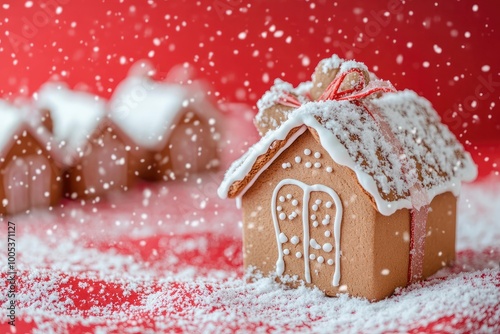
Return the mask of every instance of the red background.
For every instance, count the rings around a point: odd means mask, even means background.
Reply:
[[[31,94],[47,79],[57,78],[67,82],[73,87],[83,87],[108,98],[113,89],[125,76],[131,64],[140,59],[150,58],[162,77],[176,64],[190,63],[197,76],[211,82],[215,99],[226,101],[241,101],[253,104],[271,84],[274,78],[281,77],[295,85],[309,78],[317,62],[333,53],[365,62],[379,77],[391,80],[396,87],[413,89],[430,100],[448,125],[472,153],[479,164],[483,175],[499,170],[500,117],[497,112],[500,84],[498,57],[500,51],[498,9],[497,1],[394,1],[284,1],[211,0],[129,1],[72,0],[20,1],[6,0],[0,7],[0,95],[8,99]]]

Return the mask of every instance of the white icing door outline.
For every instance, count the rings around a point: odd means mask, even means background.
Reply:
[[[284,272],[285,268],[283,256],[283,247],[279,237],[281,233],[278,221],[277,212],[277,196],[280,189],[286,185],[294,185],[300,187],[303,191],[303,206],[302,215],[303,229],[304,265],[306,282],[311,284],[311,278],[309,260],[309,247],[310,243],[309,222],[309,201],[311,192],[324,192],[331,196],[335,204],[336,211],[333,231],[335,247],[335,264],[334,273],[332,281],[332,286],[339,286],[340,280],[340,241],[341,223],[343,211],[342,204],[338,195],[333,189],[321,184],[309,185],[294,179],[284,179],[278,183],[273,192],[271,205],[272,215],[276,236],[278,251],[278,259],[276,263],[276,273],[281,276]]]

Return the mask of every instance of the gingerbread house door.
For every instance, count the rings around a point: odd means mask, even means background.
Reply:
[[[292,179],[284,179],[276,186],[273,193],[271,207],[278,251],[278,258],[276,264],[277,275],[296,275],[308,283],[318,280],[331,282],[332,286],[338,286],[340,279],[340,230],[342,215],[342,204],[338,195],[334,190],[326,186],[317,184],[313,185],[308,185],[300,181]]]

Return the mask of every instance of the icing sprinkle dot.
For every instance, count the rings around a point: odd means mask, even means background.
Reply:
[[[319,205],[323,202],[322,201],[321,199],[317,199],[315,202],[315,204]]]
[[[291,199],[292,197],[292,195],[291,194],[287,194],[286,197],[287,199]]]
[[[291,168],[291,163],[289,162],[285,162],[287,163],[283,163],[282,166],[283,169]]]
[[[317,242],[315,239],[310,239],[310,242],[309,243],[311,247],[317,250],[320,250],[321,248],[321,247]]]
[[[292,204],[293,206],[297,206],[298,204],[298,200],[294,199],[293,201],[292,199]]]
[[[281,206],[277,206],[277,208],[276,208],[278,212],[281,211],[282,211],[282,207]]]
[[[333,259],[328,259],[327,262],[328,265],[333,265],[334,262]]]
[[[285,197],[284,196],[280,196],[279,199],[280,202],[284,202],[285,201]]]
[[[285,255],[289,255],[290,254],[290,250],[288,249],[284,249],[283,252]]]
[[[333,171],[332,167],[327,167],[326,170],[329,174],[330,173]]]
[[[309,257],[310,260],[314,260],[316,257],[316,255],[314,254],[310,254]]]
[[[321,153],[319,152],[315,152],[314,155],[315,158],[320,158],[321,157]]]
[[[324,262],[324,258],[321,256],[320,255],[317,259],[317,262],[321,264]]]
[[[322,248],[325,252],[331,252],[333,249],[333,245],[330,243],[325,243]]]
[[[311,154],[311,150],[309,149],[305,149],[304,152],[305,155],[309,156]]]
[[[282,232],[281,232],[278,237],[278,238],[281,244],[282,243],[286,243],[288,240],[288,239],[284,233]]]
[[[314,227],[318,227],[319,223],[316,221],[314,221],[313,224]]]
[[[322,220],[322,224],[324,225],[328,225],[329,223],[329,219],[326,219],[326,218]]]
[[[314,164],[315,169],[316,168],[320,168],[321,167],[321,163],[317,162],[315,163]]]
[[[299,237],[295,236],[293,236],[290,240],[292,244],[296,245],[298,244],[300,240]]]
[[[317,211],[318,209],[318,205],[314,204],[313,206],[312,204],[312,209],[313,211]]]
[[[301,158],[300,156],[296,156],[295,158],[295,162],[298,163],[300,163],[302,159]]]
[[[279,214],[279,219],[284,220],[286,218],[286,214],[282,212]]]
[[[311,168],[312,164],[311,162],[306,162],[305,165],[306,168]]]
[[[324,233],[325,237],[330,237],[331,236],[331,232],[329,231],[325,231]]]
[[[331,208],[332,206],[332,202],[328,201],[329,202],[325,202],[327,203],[325,204],[327,208]]]
[[[302,253],[300,252],[296,252],[295,256],[298,258],[301,258],[302,257]]]
[[[389,269],[383,269],[381,272],[381,274],[385,276],[389,275],[390,271]]]
[[[314,215],[312,215],[309,217],[313,220],[316,220],[316,215],[312,214]]]

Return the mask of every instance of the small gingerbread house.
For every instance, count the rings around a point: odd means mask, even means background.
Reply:
[[[36,207],[48,207],[57,204],[60,199],[62,191],[61,172],[53,158],[53,152],[49,151],[45,143],[31,126],[24,121],[23,112],[8,104],[0,101],[0,215],[21,213]]]
[[[217,118],[217,113],[213,106],[208,102],[202,89],[196,89],[196,84],[190,87],[154,81],[145,73],[138,73],[132,70],[130,75],[118,85],[110,101],[111,117],[116,124],[136,142],[134,151],[139,161],[138,176],[148,180],[164,180],[188,177],[190,174],[211,170],[219,165],[217,149],[217,142],[220,136],[216,128]]]
[[[260,111],[256,121],[264,137],[229,168],[219,190],[219,197],[236,198],[243,211],[244,257],[245,266],[266,274],[276,275],[292,286],[301,280],[308,286],[316,286],[330,296],[342,293],[378,300],[387,297],[397,288],[427,277],[455,259],[456,204],[461,182],[474,180],[477,172],[471,157],[439,118],[429,102],[412,91],[396,91],[389,83],[376,79],[362,63],[342,60],[335,56],[320,63],[311,82],[302,85],[297,89],[280,82],[259,101]]]
[[[64,193],[67,198],[92,198],[103,195],[114,190],[126,190],[134,183],[136,166],[135,161],[131,152],[133,144],[129,137],[107,117],[105,101],[98,97],[84,92],[73,91],[58,83],[48,83],[41,88],[36,97],[35,103],[42,124],[41,131],[45,136],[49,137],[53,145],[63,152],[63,158],[59,162],[64,168]]]

